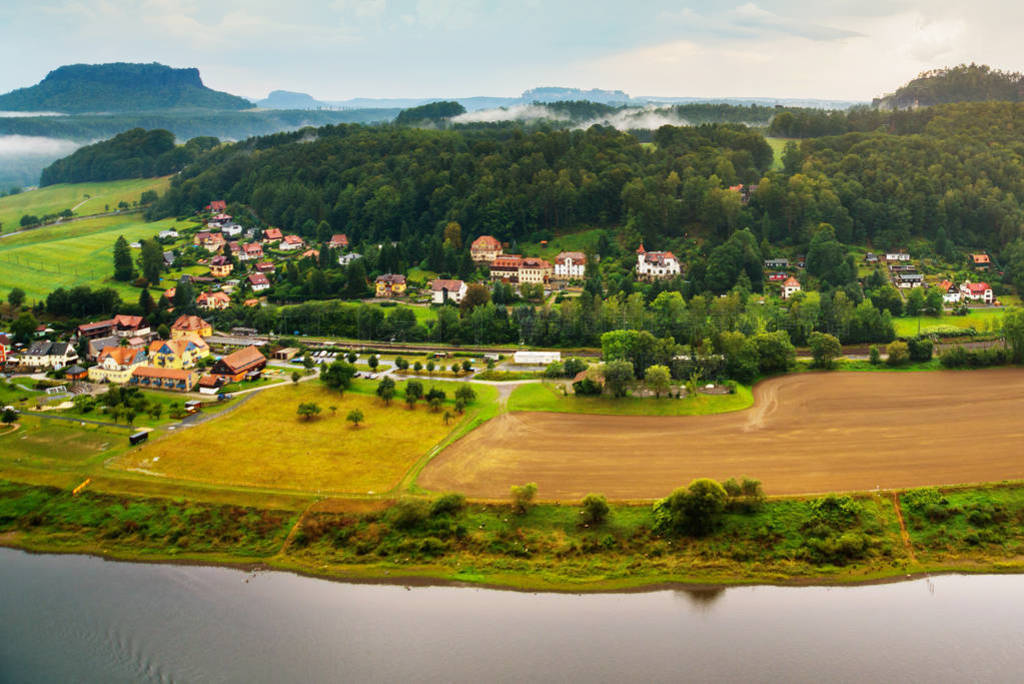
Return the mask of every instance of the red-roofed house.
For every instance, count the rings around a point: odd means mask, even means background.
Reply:
[[[225,292],[202,292],[197,298],[197,306],[203,309],[212,310],[225,309],[230,306],[230,298]]]
[[[651,280],[671,278],[680,275],[681,269],[679,261],[673,253],[668,251],[650,252],[645,250],[642,243],[637,250],[637,276],[642,280]]]
[[[976,253],[971,255],[972,263],[975,269],[979,271],[987,271],[991,265],[990,256],[986,253]]]
[[[269,242],[279,241],[283,239],[283,235],[281,230],[277,228],[269,228],[264,231],[264,241]]]
[[[212,258],[210,262],[210,271],[213,276],[221,278],[230,275],[233,270],[233,264],[229,258],[219,255]]]
[[[279,249],[283,251],[291,251],[300,249],[304,247],[304,242],[301,237],[294,235],[285,235],[279,245]]]
[[[222,212],[226,211],[226,201],[220,200],[216,200],[207,205],[206,209],[211,212]]]
[[[103,349],[97,360],[97,365],[88,369],[88,377],[91,382],[122,384],[129,382],[132,372],[138,367],[146,363],[147,357],[145,350],[123,346],[108,346]]]
[[[260,292],[270,288],[270,282],[266,275],[262,273],[254,273],[247,276],[248,283],[253,292]]]
[[[330,249],[344,249],[348,247],[349,241],[346,234],[334,234],[328,245]]]
[[[507,283],[518,283],[520,267],[522,263],[522,257],[519,255],[498,255],[490,264],[490,278],[495,281],[500,280]]]
[[[241,245],[241,251],[237,257],[242,261],[247,261],[259,259],[264,256],[262,245],[257,242],[250,242]]]
[[[985,282],[972,283],[967,281],[960,286],[960,291],[964,299],[970,301],[980,301],[989,304],[994,303],[994,293],[991,287]]]
[[[552,272],[552,267],[550,263],[543,259],[535,257],[525,257],[521,260],[518,275],[518,279],[520,283],[546,284],[550,279]]]
[[[375,283],[375,295],[378,297],[392,297],[405,293],[407,284],[405,276],[400,274],[384,274],[377,277]]]
[[[266,365],[266,359],[256,346],[249,346],[224,357],[218,360],[211,369],[210,375],[223,377],[229,382],[236,382],[248,378],[257,377]]]
[[[944,302],[949,303],[958,303],[961,299],[961,294],[959,289],[950,280],[942,280],[937,286],[940,292],[942,292]]]
[[[791,276],[785,280],[782,285],[782,298],[787,299],[797,292],[801,291],[801,285],[797,279]]]
[[[479,263],[491,263],[498,257],[502,255],[502,247],[500,241],[489,235],[482,235],[472,242],[470,248],[472,260]]]
[[[171,339],[177,339],[194,335],[205,337],[212,335],[212,326],[199,316],[191,315],[182,315],[171,325],[170,332]]]
[[[108,320],[79,325],[77,329],[78,336],[89,339],[115,335],[122,337],[145,336],[150,334],[150,326],[142,316],[119,314]]]

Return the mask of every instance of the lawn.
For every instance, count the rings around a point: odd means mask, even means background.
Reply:
[[[137,214],[89,219],[61,226],[47,227],[0,239],[0,292],[16,286],[25,290],[29,300],[39,300],[58,287],[71,287],[84,284],[95,287],[112,286],[120,292],[123,298],[136,299],[139,291],[129,285],[112,281],[112,250],[117,237],[122,235],[130,242],[152,236],[161,230],[176,225],[174,220],[145,223]]]
[[[785,138],[767,137],[765,139],[772,148],[774,155],[774,159],[772,167],[773,170],[781,170],[783,166],[782,160],[782,156],[785,145],[790,139]]]
[[[397,398],[387,407],[372,393],[377,383],[359,382],[342,397],[314,381],[261,391],[226,416],[180,432],[127,453],[116,461],[113,467],[138,469],[165,476],[217,484],[360,494],[383,493],[395,487],[424,454],[456,428],[459,417],[446,426],[442,413],[431,413],[423,402],[410,411],[400,398],[404,383],[400,383]],[[307,421],[295,415],[298,404],[313,401],[323,408],[319,417]],[[345,418],[352,409],[362,410],[366,421],[356,429]],[[494,394],[479,392],[480,397],[472,408],[492,403]],[[424,383],[427,389],[435,385],[446,390],[451,399],[454,383]]]
[[[119,202],[124,201],[130,204],[138,201],[142,192],[152,189],[162,194],[169,186],[170,176],[161,178],[135,179],[92,183],[59,184],[0,198],[0,221],[6,234],[19,229],[20,218],[25,214],[39,216],[58,213],[66,209],[74,209],[74,215],[90,215],[116,209]]]
[[[127,432],[95,426],[82,427],[74,423],[23,416],[19,420],[21,426],[17,431],[0,436],[0,459],[9,464],[36,467],[81,466],[85,461],[127,441]]]
[[[907,317],[893,319],[896,335],[902,337],[911,337],[916,335],[918,331],[918,321],[920,321],[920,332],[927,334],[929,328],[940,326],[952,326],[960,328],[972,328],[978,332],[991,332],[1000,326],[1002,317],[1005,309],[989,308],[985,309],[973,309],[967,316],[960,316],[948,315],[940,317],[921,316],[920,319]]]
[[[563,251],[583,251],[592,250],[596,244],[601,229],[590,229],[556,236],[543,245],[536,243],[520,242],[519,251],[528,256],[539,256],[548,260],[553,260],[557,254]]]
[[[750,407],[753,403],[752,391],[747,386],[738,386],[737,393],[730,395],[710,395],[698,394],[695,398],[676,399],[664,398],[660,399],[627,397],[618,399],[607,396],[589,397],[564,396],[554,383],[529,383],[515,387],[508,401],[509,411],[530,411],[616,415],[680,416],[691,415],[707,415],[740,410]]]

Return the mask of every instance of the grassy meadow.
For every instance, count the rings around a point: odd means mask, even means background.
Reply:
[[[765,139],[771,147],[774,154],[774,158],[772,168],[774,170],[781,170],[783,166],[782,157],[785,145],[790,139],[787,138],[767,137]],[[799,140],[795,142],[799,144]]]
[[[998,329],[1002,322],[1002,318],[1005,310],[1000,308],[988,308],[984,309],[973,309],[965,316],[946,315],[941,317],[920,316],[920,332],[927,335],[930,328],[941,326],[951,326],[959,328],[972,328],[979,333],[992,332]],[[915,318],[904,317],[893,319],[896,335],[902,337],[912,337],[918,333],[919,319]]]
[[[68,224],[37,229],[0,239],[0,293],[17,286],[25,290],[29,301],[42,299],[55,288],[82,285],[114,287],[125,298],[132,301],[138,297],[138,289],[112,280],[113,246],[118,236],[122,235],[130,242],[153,236],[161,230],[180,225],[174,219],[145,223],[138,214],[87,219]]]
[[[694,415],[707,415],[740,410],[750,407],[754,402],[751,388],[739,385],[736,393],[729,395],[711,395],[699,394],[694,397],[681,399],[663,398],[659,399],[628,397],[618,399],[606,396],[586,397],[564,396],[555,383],[529,383],[517,386],[509,396],[508,407],[509,411],[532,411],[613,415],[677,416]]]
[[[162,194],[169,186],[170,176],[160,178],[134,179],[89,183],[59,184],[0,198],[0,222],[4,234],[19,230],[21,217],[25,214],[39,216],[58,213],[66,209],[72,209],[75,215],[85,216],[116,209],[119,202],[123,201],[129,203],[137,202],[142,192],[152,190]]]

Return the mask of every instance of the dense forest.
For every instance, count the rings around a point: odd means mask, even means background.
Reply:
[[[415,125],[428,122],[433,122],[450,119],[466,112],[465,107],[456,101],[439,101],[402,110],[395,118],[396,125]]]
[[[900,109],[956,102],[1001,101],[1014,102],[1024,100],[1024,74],[993,69],[986,65],[972,64],[925,71],[892,94],[874,100],[873,106],[883,109]]]
[[[138,128],[120,134],[111,139],[80,148],[72,154],[53,163],[41,172],[40,187],[61,183],[91,182],[130,178],[143,178],[167,175],[181,170],[187,164],[195,160],[204,152],[219,144],[219,140],[211,137],[197,137],[180,146],[176,146],[173,134],[165,130],[146,130]]]
[[[250,108],[252,103],[243,98],[207,88],[202,82],[197,68],[177,69],[160,64],[110,63],[93,65],[79,64],[62,66],[52,71],[37,85],[19,89],[0,96],[0,110],[15,111],[53,111],[71,113],[140,111],[166,109],[203,109],[236,110]]]

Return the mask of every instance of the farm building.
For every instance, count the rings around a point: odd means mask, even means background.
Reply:
[[[561,353],[557,351],[518,351],[513,354],[513,360],[515,364],[522,365],[547,365],[551,363],[561,361]]]
[[[259,377],[261,371],[266,365],[266,359],[256,346],[250,346],[223,357],[216,362],[211,369],[211,375],[226,377],[228,382],[235,382],[250,378]]]

